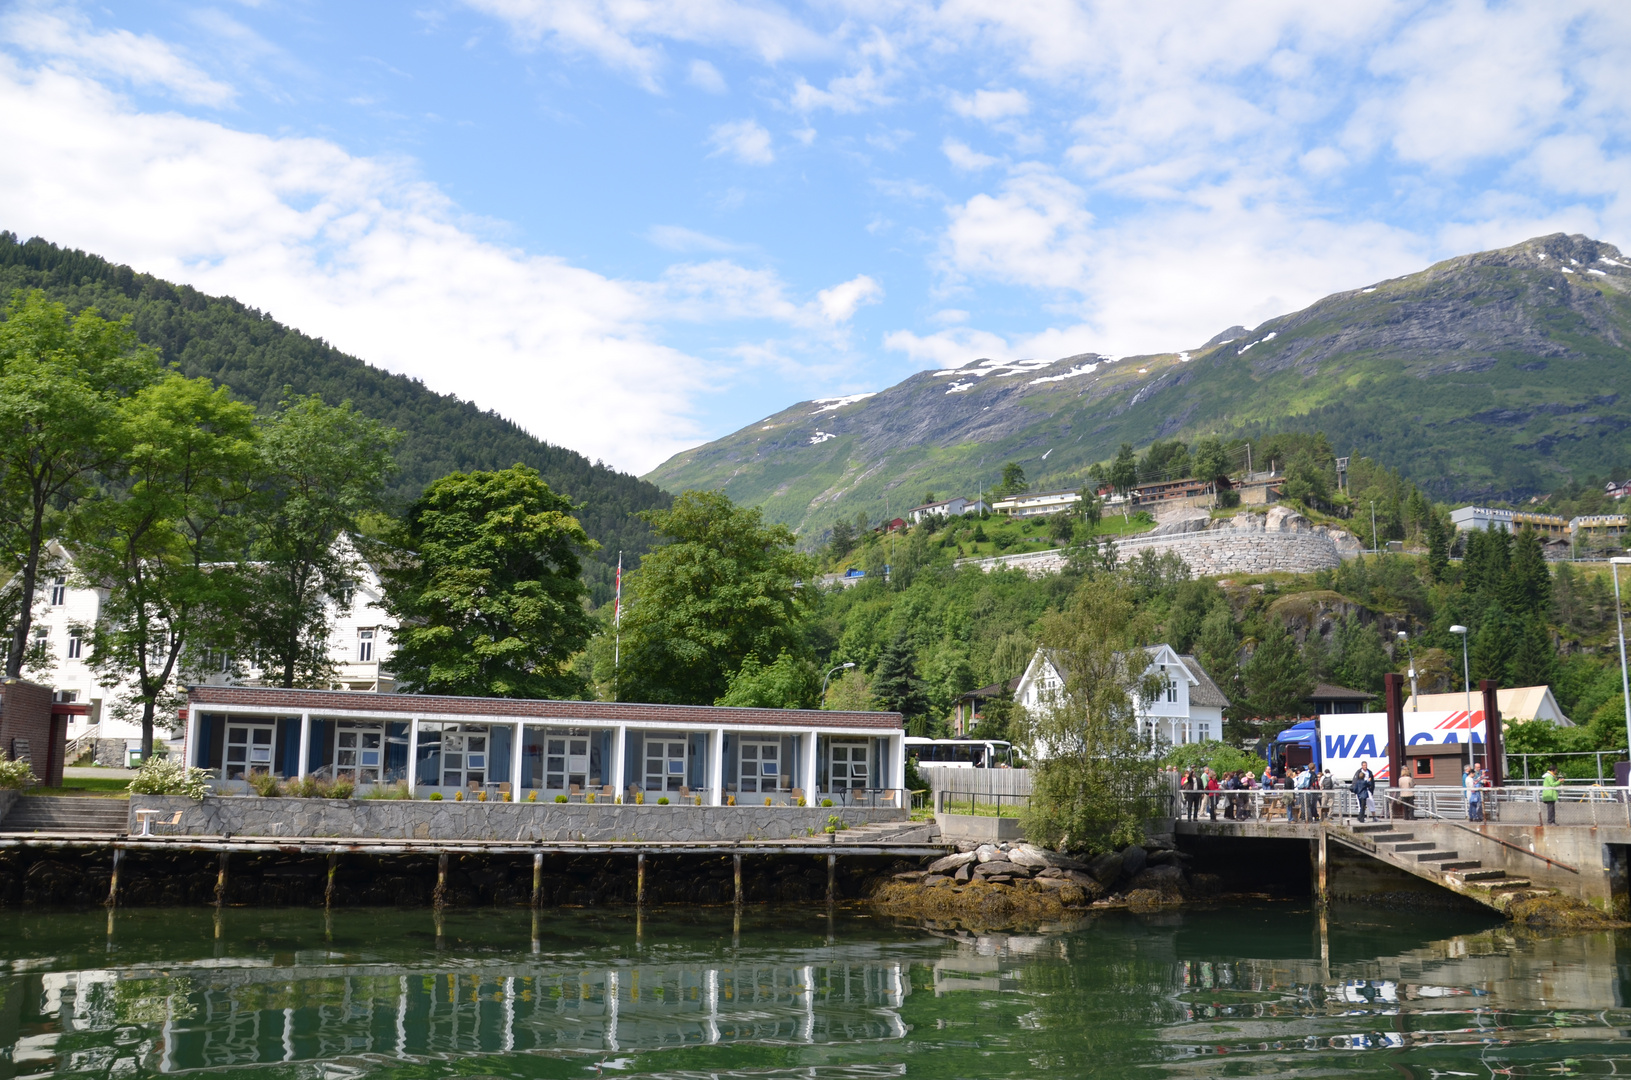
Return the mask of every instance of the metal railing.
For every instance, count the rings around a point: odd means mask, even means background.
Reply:
[[[90,726],[84,732],[69,743],[66,749],[64,760],[69,763],[73,762],[88,749],[94,750],[99,737],[99,724]]]
[[[1521,846],[1473,828],[1468,824],[1432,813],[1415,804],[1413,799],[1408,802],[1390,794],[1383,794],[1382,801],[1389,811],[1389,818],[1395,820],[1432,820],[1466,832],[1484,841],[1489,841],[1507,849],[1575,874],[1580,873],[1577,868]]]
[[[1612,768],[1609,775],[1605,776],[1602,759],[1607,754],[1615,763],[1627,756],[1627,750],[1547,753],[1535,752],[1505,752],[1507,763],[1505,774],[1513,782],[1520,778],[1513,773],[1520,772],[1524,784],[1538,783],[1538,775],[1531,777],[1531,759],[1538,759],[1543,765],[1563,758],[1584,757],[1595,757],[1596,781],[1600,785],[1612,779]],[[1520,768],[1515,770],[1510,766],[1513,759],[1519,759]]]
[[[1539,785],[1476,789],[1477,799],[1469,799],[1470,791],[1459,787],[1417,786],[1411,796],[1401,797],[1397,790],[1378,786],[1366,808],[1366,819],[1408,819],[1413,812],[1432,819],[1513,824],[1622,826],[1631,827],[1631,790],[1603,785],[1577,783],[1560,786],[1549,813]],[[1326,821],[1351,821],[1360,815],[1359,799],[1343,786],[1335,789],[1287,790],[1278,788],[1215,792],[1182,792],[1176,803],[1176,817],[1190,819],[1193,804],[1194,819],[1250,821],[1261,823],[1311,824]]]
[[[935,813],[1004,817],[1017,817],[1022,810],[1030,805],[1031,795],[979,792],[968,792],[943,789],[934,792]]]

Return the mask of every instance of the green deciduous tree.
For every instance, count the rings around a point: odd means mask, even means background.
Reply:
[[[1107,470],[1105,479],[1114,492],[1126,499],[1138,482],[1138,464],[1131,444],[1123,442],[1116,457]],[[1123,502],[1124,517],[1127,516],[1127,503]]]
[[[1001,482],[993,493],[996,498],[1004,498],[1022,494],[1029,490],[1029,485],[1023,468],[1018,462],[1008,462],[1003,466]]]
[[[1106,849],[1141,840],[1156,768],[1137,732],[1136,699],[1154,699],[1159,680],[1146,676],[1147,653],[1130,647],[1135,604],[1126,586],[1107,574],[1085,579],[1065,609],[1046,616],[1041,623],[1041,639],[1063,666],[1064,685],[1049,707],[1023,717],[1023,739],[1033,759],[1033,795],[1023,821],[1027,836],[1034,842],[1069,849]]]
[[[156,714],[173,703],[172,682],[190,649],[194,654],[230,643],[246,595],[239,565],[244,540],[242,508],[250,497],[257,467],[252,409],[205,381],[172,374],[122,402],[108,433],[117,455],[104,473],[109,493],[86,506],[71,525],[78,570],[87,584],[108,588],[99,623],[92,629],[90,663],[107,681],[128,683],[132,694],[115,709],[140,718],[143,757],[150,755]]]
[[[377,509],[395,465],[391,456],[397,433],[353,410],[348,402],[332,408],[314,396],[289,400],[263,425],[259,446],[263,488],[252,515],[254,526],[251,606],[246,613],[245,654],[280,686],[326,686],[330,672],[328,598],[344,595],[357,568],[358,552],[344,537],[357,531],[361,517]]]
[[[18,569],[16,611],[7,648],[5,675],[19,678],[31,640],[32,615],[42,555],[63,517],[94,489],[92,473],[108,464],[118,449],[112,440],[120,399],[160,377],[155,353],[138,345],[126,322],[110,322],[89,308],[70,319],[63,304],[48,302],[42,292],[15,295],[0,328],[0,548],[9,564]]]
[[[840,559],[847,555],[854,549],[856,542],[856,532],[852,523],[844,519],[836,519],[831,528],[829,543],[829,555],[835,559]]]
[[[569,665],[588,640],[593,624],[585,606],[587,590],[580,578],[582,555],[597,548],[573,515],[575,507],[567,496],[553,492],[534,469],[518,465],[501,471],[451,474],[431,484],[413,505],[391,539],[394,549],[383,568],[386,608],[399,621],[391,667],[402,685],[414,692],[496,697],[569,698],[580,696],[586,687]]]
[[[731,677],[728,690],[715,704],[723,706],[789,709],[816,708],[821,690],[821,674],[810,660],[797,658],[784,651],[769,665],[761,664],[757,656],[751,655],[745,659],[739,671]]]
[[[1337,682],[1346,687],[1380,693],[1383,675],[1393,669],[1393,662],[1384,650],[1381,640],[1376,630],[1360,621],[1357,615],[1350,612],[1337,627],[1332,672]]]
[[[721,492],[688,491],[679,496],[670,510],[648,512],[653,529],[666,542],[644,557],[640,568],[627,576],[622,636],[622,666],[617,678],[619,700],[680,704],[711,704],[726,693],[730,679],[748,656],[802,655],[801,622],[815,591],[795,587],[811,575],[810,560],[794,551],[795,536],[785,525],[765,523],[759,508],[739,507]],[[613,680],[598,672],[604,684]]]

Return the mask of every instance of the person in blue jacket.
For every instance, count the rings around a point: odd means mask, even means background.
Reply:
[[[1351,789],[1359,804],[1359,821],[1364,822],[1374,791],[1375,778],[1373,773],[1370,769],[1367,761],[1362,761],[1351,782]]]

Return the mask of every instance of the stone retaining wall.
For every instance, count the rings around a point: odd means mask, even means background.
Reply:
[[[1288,508],[1277,506],[1264,515],[1245,513],[1217,521],[1191,520],[1160,527],[1155,532],[1115,540],[1118,561],[1125,562],[1145,551],[1176,553],[1198,577],[1278,572],[1307,573],[1333,568],[1362,551],[1359,542],[1343,530],[1315,525]],[[998,568],[1021,568],[1034,577],[1061,572],[1068,562],[1064,549],[959,561],[958,565],[975,565],[988,572]]]
[[[161,827],[162,834],[329,838],[410,839],[440,841],[577,841],[726,842],[753,839],[788,839],[822,834],[832,814],[849,826],[907,820],[908,812],[897,808],[748,806],[716,807],[591,804],[519,803],[207,796],[201,803],[181,796],[131,796],[130,833],[140,832],[137,809],[156,809],[164,827],[178,809],[182,817],[176,828]]]
[[[12,808],[21,795],[19,791],[12,789],[0,789],[0,821],[3,821],[6,815]]]

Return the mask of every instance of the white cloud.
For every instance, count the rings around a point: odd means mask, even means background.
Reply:
[[[1017,89],[999,91],[980,90],[971,95],[953,95],[950,100],[951,108],[959,115],[988,122],[1027,114],[1030,110],[1030,101],[1025,92]]]
[[[256,136],[176,114],[141,114],[94,82],[53,70],[25,71],[0,53],[0,180],[10,229],[87,249],[208,292],[231,294],[378,366],[424,380],[428,386],[501,411],[538,436],[640,473],[696,439],[688,403],[704,382],[698,361],[653,339],[647,285],[613,280],[551,257],[528,256],[465,231],[458,209],[399,162],[353,156],[326,140]]]
[[[645,234],[648,241],[663,249],[679,252],[728,252],[745,250],[746,246],[681,226],[673,225],[653,225]]]
[[[744,119],[718,124],[711,128],[708,143],[715,148],[711,156],[729,156],[741,163],[753,165],[768,165],[775,160],[770,133],[753,119]]]
[[[689,66],[687,80],[692,85],[709,93],[722,94],[728,90],[727,85],[722,75],[714,65],[703,59],[694,59]]]
[[[586,54],[626,73],[648,89],[657,90],[664,59],[662,42],[735,48],[771,65],[791,57],[822,55],[830,49],[824,38],[772,5],[734,0],[464,0],[470,7],[504,21],[525,44],[546,44],[566,52]]]
[[[1050,289],[1082,289],[1090,257],[1092,215],[1086,209],[1083,190],[1041,166],[1024,166],[1003,184],[998,195],[979,194],[952,210],[943,248],[949,265],[958,274]]]
[[[80,13],[44,4],[24,3],[0,19],[0,39],[27,51],[89,74],[118,79],[139,88],[160,91],[189,104],[220,107],[232,104],[236,95],[234,88],[209,76],[170,45],[150,35],[138,35],[125,30],[97,31]]]
[[[872,278],[866,275],[859,275],[852,279],[817,293],[817,301],[822,314],[829,322],[838,323],[847,322],[861,305],[880,302],[884,294],[882,287]]]
[[[979,171],[1000,163],[1000,159],[973,150],[965,143],[949,137],[942,142],[942,150],[948,160],[955,168],[969,172]]]

